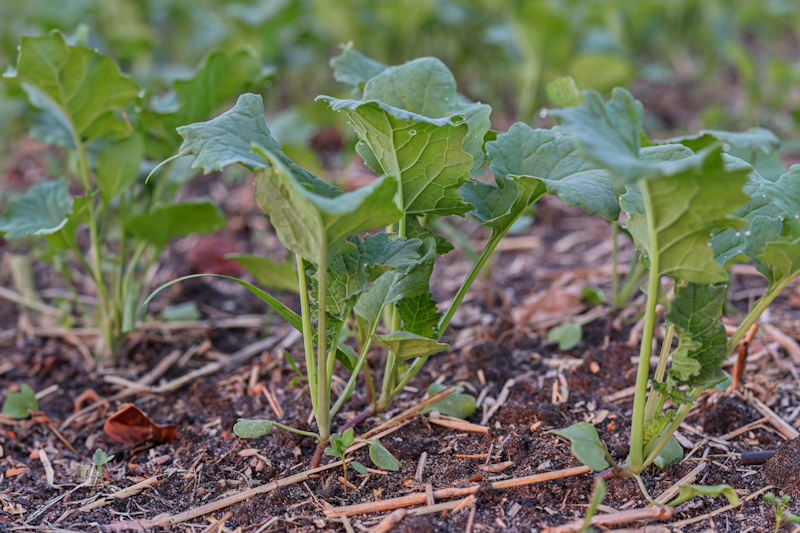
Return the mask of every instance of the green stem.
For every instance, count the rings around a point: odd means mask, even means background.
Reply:
[[[93,269],[89,271],[93,276],[97,287],[99,318],[103,352],[110,354],[114,344],[114,340],[109,319],[109,299],[102,272],[100,254],[100,240],[98,236],[98,230],[99,214],[95,207],[94,202],[91,198],[92,192],[88,162],[83,143],[79,135],[73,135],[78,157],[80,179],[88,197],[90,241],[90,255]]]
[[[615,309],[621,305],[619,291],[619,272],[618,243],[619,225],[617,221],[613,221],[611,225],[612,253],[612,304]]]
[[[654,377],[654,381],[659,382],[663,381],[666,370],[667,362],[671,349],[674,332],[674,327],[671,323],[667,329],[664,340],[662,344],[658,365]],[[650,420],[661,396],[661,392],[654,389],[652,389],[648,398],[645,413],[645,421]]]
[[[646,268],[639,262],[639,255],[637,251],[634,251],[629,270],[624,279],[619,296],[619,305],[620,307],[630,300],[631,295],[638,286],[639,282],[646,272]]]
[[[315,438],[316,439],[321,440],[321,436],[314,433],[301,430],[284,425],[276,422],[272,422],[274,426],[278,427],[287,431],[306,436]]]
[[[378,321],[375,321],[375,325],[371,327],[368,333],[366,342],[363,344],[361,352],[348,381],[342,393],[333,406],[330,411],[331,420],[352,393],[356,385],[358,375],[363,365],[365,364],[368,353],[372,343],[371,338],[377,329]],[[374,392],[373,394],[373,403],[374,401]],[[369,376],[368,370],[366,373]]]
[[[752,325],[758,320],[761,315],[772,302],[789,283],[794,279],[793,274],[785,277],[773,286],[770,287],[764,294],[749,310],[744,320],[727,343],[727,350],[729,354],[733,352],[739,343],[744,337]]]
[[[320,440],[324,442],[330,438],[330,392],[329,379],[327,375],[328,367],[327,336],[327,252],[324,246],[320,250],[320,255],[317,275],[318,279],[318,334],[317,367],[318,374],[317,383],[317,399],[315,413],[319,432]]]
[[[635,473],[641,472],[643,465],[643,456],[646,400],[650,368],[650,361],[656,314],[656,307],[660,286],[660,270],[658,249],[655,239],[651,239],[650,268],[644,325],[640,349],[635,389],[632,419],[630,454],[630,468]],[[648,213],[653,212],[647,181],[640,180],[641,191]],[[653,237],[656,233],[653,216],[647,216],[649,232]]]
[[[313,338],[310,309],[308,299],[308,291],[305,273],[304,260],[300,255],[296,255],[296,260],[298,275],[298,285],[301,304],[301,315],[303,330],[304,349],[309,385],[309,391],[312,402],[312,409],[317,413],[317,376],[316,365],[314,357]]]
[[[492,253],[507,231],[507,230],[500,232],[494,232],[482,251],[478,259],[473,265],[462,285],[460,286],[456,295],[446,313],[440,320],[435,333],[435,338],[440,339],[446,330],[454,315],[460,305],[483,267],[490,257]],[[513,224],[508,224],[509,228]]]

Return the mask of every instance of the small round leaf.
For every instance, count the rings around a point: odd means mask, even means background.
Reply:
[[[399,461],[377,440],[373,440],[369,448],[369,454],[373,463],[380,468],[393,471],[398,471],[400,467]]]
[[[242,438],[255,438],[269,434],[273,428],[274,422],[267,420],[257,420],[239,419],[233,429],[236,435]]]

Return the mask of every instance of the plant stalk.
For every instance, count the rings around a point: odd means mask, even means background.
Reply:
[[[612,305],[616,310],[621,304],[619,290],[619,271],[618,243],[619,225],[618,221],[614,221],[611,225],[612,255]]]
[[[674,325],[669,324],[662,345],[657,368],[654,377],[654,381],[659,382],[663,380],[666,370],[667,362],[671,349],[674,332]],[[645,413],[645,421],[649,421],[653,415],[662,393],[652,388],[647,401]]]
[[[318,374],[317,387],[317,403],[315,413],[321,443],[326,443],[330,436],[330,392],[329,379],[327,375],[328,367],[327,359],[328,355],[327,349],[327,251],[323,246],[320,251],[318,271],[318,336],[317,369]]]
[[[301,314],[303,330],[304,349],[309,385],[309,392],[312,402],[312,409],[317,413],[317,390],[318,386],[316,366],[314,356],[313,337],[311,319],[308,297],[308,291],[303,258],[296,254],[296,260],[298,275],[298,285],[301,304]]]
[[[366,338],[366,342],[363,344],[361,352],[348,381],[343,391],[331,409],[330,414],[331,419],[335,415],[352,393],[355,388],[358,376],[362,367],[364,366],[372,342],[371,338],[377,329],[378,321],[374,321],[377,322],[371,326]]]
[[[727,343],[727,350],[729,354],[733,352],[744,337],[752,325],[758,320],[761,315],[772,302],[789,283],[795,278],[792,274],[784,277],[781,281],[770,287],[767,291],[749,310],[745,318]]]

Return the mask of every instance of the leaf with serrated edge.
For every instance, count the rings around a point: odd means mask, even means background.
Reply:
[[[787,238],[783,238],[767,244],[764,249],[764,251],[758,258],[772,269],[771,282],[773,285],[777,283],[786,282],[792,279],[800,274],[800,238],[793,241]]]
[[[696,134],[671,138],[667,140],[658,142],[662,144],[682,144],[697,152],[716,141],[721,141],[741,149],[761,152],[766,154],[778,151],[781,143],[777,136],[771,131],[765,128],[753,127],[744,132],[732,132],[717,130],[702,130]]]
[[[162,248],[173,238],[198,233],[212,232],[224,228],[226,222],[217,205],[210,200],[201,199],[174,204],[163,205],[125,220],[124,224],[126,231],[138,238],[153,244],[158,248]]]
[[[363,89],[365,83],[386,70],[389,66],[366,56],[353,48],[353,43],[351,42],[339,46],[343,52],[338,56],[333,57],[329,62],[330,66],[333,70],[334,80],[351,85],[354,89],[359,90]]]
[[[727,172],[718,151],[709,155],[693,156],[678,163],[701,157],[702,167],[696,170],[692,161],[685,170],[677,174],[639,182],[647,215],[631,213],[627,226],[638,248],[647,255],[659,254],[658,275],[668,275],[696,283],[714,283],[727,281],[727,272],[715,262],[713,251],[708,242],[711,229],[735,225],[740,221],[731,215],[734,210],[748,200],[741,190],[746,180],[746,171]]]
[[[372,339],[377,343],[396,355],[399,360],[402,361],[419,357],[427,357],[445,350],[449,349],[450,345],[443,343],[439,343],[437,340],[425,337],[406,331],[401,330],[385,335],[373,335]]]
[[[684,285],[678,285],[670,308],[666,316],[667,321],[675,326],[679,344],[672,357],[673,362],[668,374],[677,382],[688,386],[708,388],[723,380],[725,376],[720,366],[728,360],[727,339],[724,324],[720,321],[726,300],[726,286],[688,283]]]
[[[121,74],[117,65],[109,58],[93,50],[68,45],[63,35],[55,30],[47,35],[35,37],[22,36],[17,68],[4,75],[33,86],[52,102],[70,126],[72,134],[83,140],[90,140],[100,136],[127,131],[124,122],[115,118],[113,114],[138,96],[139,88],[133,80]]]
[[[0,219],[0,234],[5,233],[6,238],[18,238],[31,235],[49,235],[57,232],[67,224],[69,215],[73,212],[73,198],[69,195],[67,180],[61,179],[34,185],[25,193],[11,199]]]
[[[437,302],[434,298],[432,293],[428,292],[414,297],[404,298],[397,303],[397,308],[403,323],[403,330],[428,338],[435,338],[436,330],[442,313],[437,310]]]
[[[273,430],[274,422],[267,420],[259,420],[239,419],[233,428],[234,434],[241,438],[255,438],[269,434]]]
[[[609,464],[605,457],[606,453],[605,448],[599,437],[596,428],[590,424],[585,422],[580,422],[561,430],[551,430],[550,432],[568,439],[571,443],[571,451],[574,456],[585,465],[595,471],[602,471],[609,468]]]

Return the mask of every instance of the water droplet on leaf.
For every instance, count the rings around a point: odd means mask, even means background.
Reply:
[[[542,108],[539,114],[539,115],[541,118],[545,118],[548,114],[548,110],[546,108]]]

